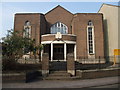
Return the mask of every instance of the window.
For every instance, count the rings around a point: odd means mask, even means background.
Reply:
[[[30,22],[28,21],[26,21],[25,24],[25,26],[30,26]]]
[[[55,33],[60,32],[62,34],[67,34],[68,33],[68,29],[66,25],[60,22],[59,22],[55,23],[55,24],[51,26],[50,31],[51,34],[57,34]]]
[[[88,46],[89,54],[94,54],[94,27],[92,21],[90,21],[92,20],[88,21],[87,33],[88,41]]]
[[[91,20],[88,21],[88,26],[93,26],[93,24]]]
[[[24,37],[30,38],[31,36],[31,29],[30,22],[28,21],[26,21],[24,25],[24,29],[23,36]]]
[[[24,26],[23,37],[30,38],[31,36],[31,26],[29,21],[26,21],[24,24]],[[29,48],[25,46],[24,49],[24,54],[27,54],[25,53],[29,54]]]

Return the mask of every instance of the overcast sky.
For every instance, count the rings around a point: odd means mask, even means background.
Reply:
[[[41,13],[45,14],[46,13],[50,10],[57,6],[58,5],[60,5],[66,9],[74,14],[75,13],[97,13],[99,9],[103,3],[103,2],[7,2],[3,3],[5,2],[1,3],[0,4],[0,12],[3,14],[0,14],[0,17],[2,17],[2,26],[0,23],[0,27],[3,27],[0,30],[0,38],[6,35],[7,34],[7,30],[13,29],[14,23],[14,14],[17,13]],[[108,4],[117,5],[119,4],[116,2],[104,2],[104,3]],[[2,9],[2,13],[1,11]]]

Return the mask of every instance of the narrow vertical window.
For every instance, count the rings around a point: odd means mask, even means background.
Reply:
[[[88,21],[87,32],[87,36],[88,48],[88,53],[90,54],[94,54],[94,27],[92,21],[90,21],[92,20]]]
[[[24,37],[30,38],[31,36],[31,26],[29,21],[26,21],[24,25],[24,29],[23,36]]]

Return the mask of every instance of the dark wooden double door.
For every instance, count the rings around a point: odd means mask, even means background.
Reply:
[[[64,60],[64,44],[54,44],[53,47],[53,60]]]

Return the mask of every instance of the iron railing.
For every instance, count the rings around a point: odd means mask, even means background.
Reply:
[[[77,56],[77,60],[79,63],[86,64],[92,64],[103,63],[112,62],[116,62],[120,61],[120,56],[103,56],[105,57],[101,56],[93,58],[83,57],[79,56],[78,58]]]
[[[21,64],[39,64],[40,62],[40,60],[38,59],[34,59],[28,58],[30,59],[18,59],[17,62]]]

